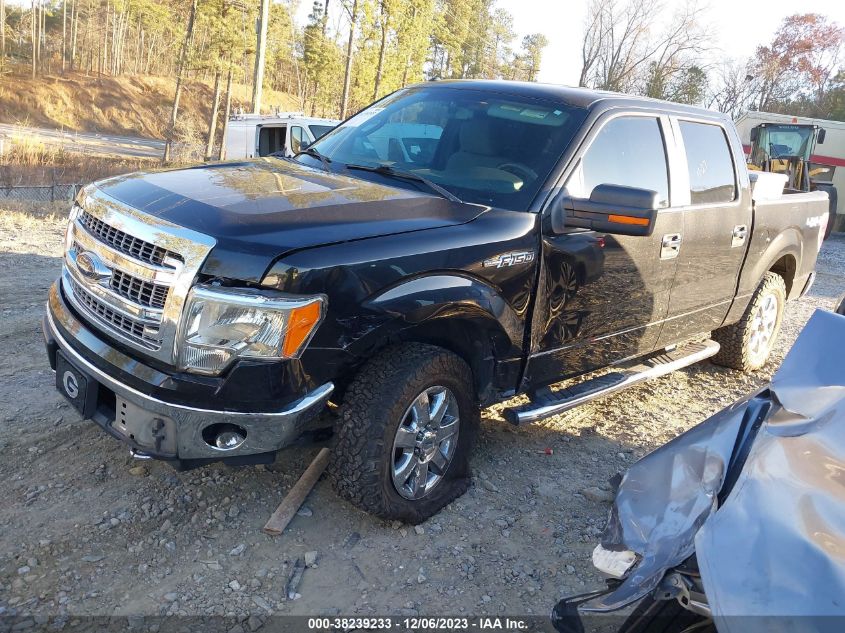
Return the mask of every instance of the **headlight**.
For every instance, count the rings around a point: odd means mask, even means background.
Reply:
[[[325,302],[323,297],[290,297],[264,290],[220,288],[200,285],[190,289],[181,324],[179,339],[179,364],[181,369],[207,374],[218,374],[237,358],[282,359],[298,357],[307,345],[323,318]]]

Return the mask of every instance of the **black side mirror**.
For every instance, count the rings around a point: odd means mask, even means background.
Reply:
[[[843,295],[838,302],[834,310],[835,313],[845,316],[845,295]]]
[[[604,233],[635,236],[650,236],[653,231],[659,205],[659,193],[650,190],[611,184],[601,184],[594,188],[589,199],[573,198],[564,190],[554,201],[551,216],[552,228],[555,233],[561,233],[567,228],[584,228]]]
[[[823,144],[825,140],[826,136],[826,131],[824,128],[820,128],[818,132],[817,139],[817,144]]]
[[[302,140],[300,144],[299,149],[300,152],[305,150],[313,143],[311,142],[306,140]]]
[[[752,143],[757,141],[759,137],[759,127],[755,127],[751,129],[750,134],[750,139]]]

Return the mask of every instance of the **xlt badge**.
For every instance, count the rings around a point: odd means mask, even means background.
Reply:
[[[488,259],[483,262],[483,267],[493,267],[497,268],[508,267],[519,264],[531,263],[534,259],[535,255],[534,251],[515,251],[513,252],[504,253]]]

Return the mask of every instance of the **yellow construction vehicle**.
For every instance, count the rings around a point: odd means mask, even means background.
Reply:
[[[838,198],[836,189],[830,182],[817,182],[813,177],[825,171],[824,167],[814,168],[810,162],[816,145],[824,143],[826,133],[824,128],[810,124],[762,123],[751,129],[750,136],[752,146],[748,161],[748,169],[785,174],[787,178],[785,189],[789,191],[806,191],[819,190],[827,192],[830,200],[830,214],[825,238],[830,234],[836,212]]]

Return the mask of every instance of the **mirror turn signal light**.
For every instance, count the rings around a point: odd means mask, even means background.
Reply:
[[[608,221],[610,222],[622,224],[642,226],[649,226],[649,219],[629,216],[617,215],[612,214],[608,216]]]

